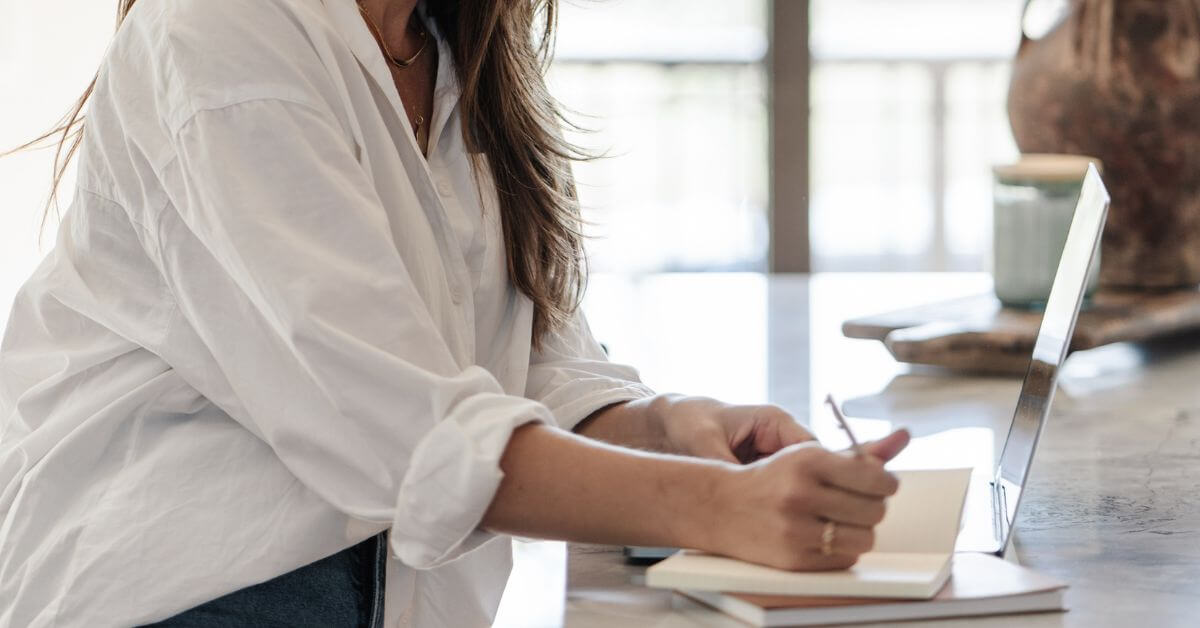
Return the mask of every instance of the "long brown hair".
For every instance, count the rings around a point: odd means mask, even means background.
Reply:
[[[581,301],[586,278],[582,226],[570,162],[590,157],[562,137],[560,130],[567,122],[545,84],[544,75],[550,61],[557,14],[557,0],[444,0],[429,3],[429,12],[447,38],[462,88],[460,103],[464,138],[477,166],[485,157],[497,189],[510,281],[534,303],[533,346],[540,346],[545,337],[568,322]],[[57,214],[58,188],[68,165],[82,142],[84,123],[83,110],[96,85],[94,78],[77,102],[52,130],[10,152],[41,146],[50,138],[57,138],[51,189],[42,218],[44,226],[53,208]],[[118,0],[117,29],[123,22],[137,0]]]

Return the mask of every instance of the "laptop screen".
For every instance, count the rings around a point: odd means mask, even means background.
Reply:
[[[993,513],[1004,513],[1003,521],[997,521],[997,540],[1005,547],[1016,513],[1021,491],[1030,468],[1034,452],[1051,405],[1059,371],[1066,356],[1085,291],[1089,270],[1098,248],[1110,201],[1110,197],[1094,165],[1089,165],[1053,284],[1008,435],[996,473],[993,498],[997,501]]]

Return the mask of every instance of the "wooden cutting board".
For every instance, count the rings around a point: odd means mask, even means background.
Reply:
[[[1023,373],[1027,368],[1043,312],[1004,308],[991,292],[847,321],[841,326],[846,337],[881,340],[896,359],[903,362],[994,373]],[[1145,340],[1200,328],[1200,290],[1183,290],[1157,293],[1130,291],[1100,291],[1081,312],[1072,341],[1071,351],[1085,350],[1113,343]]]

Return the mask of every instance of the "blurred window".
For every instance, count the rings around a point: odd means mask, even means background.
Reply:
[[[763,0],[575,0],[562,3],[555,62],[550,73],[551,90],[571,113],[571,119],[591,132],[568,132],[571,141],[608,157],[575,166],[579,193],[592,238],[588,246],[592,270],[616,272],[766,270],[767,230],[768,122],[765,59],[767,48],[767,3]]]
[[[991,217],[991,164],[1013,158],[1016,153],[1004,111],[1010,59],[1018,42],[1023,0],[811,0],[811,152],[810,217],[813,270],[983,270],[990,251]]]

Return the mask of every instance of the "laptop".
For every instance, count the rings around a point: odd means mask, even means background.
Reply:
[[[1110,201],[1110,197],[1094,165],[1089,165],[1060,260],[1002,454],[990,478],[972,482],[964,508],[962,525],[955,551],[991,553],[1002,557],[1011,543],[1014,524],[1039,440],[1049,413],[1060,370],[1065,360],[1086,289],[1089,272],[1098,251]],[[674,548],[642,547],[625,547],[625,556],[632,562],[652,562],[666,557],[675,552]]]
[[[963,525],[956,546],[957,551],[985,552],[1003,556],[1012,539],[1013,528],[1039,440],[1051,407],[1059,373],[1066,356],[1084,296],[1089,272],[1098,251],[1110,201],[1110,197],[1095,166],[1090,164],[1087,171],[1035,344],[1000,459],[990,481],[972,483],[964,510]]]

